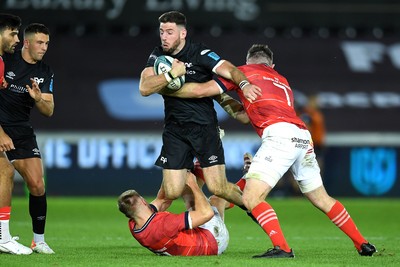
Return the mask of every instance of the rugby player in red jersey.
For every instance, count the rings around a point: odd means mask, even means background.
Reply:
[[[242,89],[230,81],[220,78],[204,83],[187,83],[178,91],[171,96],[186,98],[201,97],[207,97],[220,94],[221,91],[236,91],[255,130],[262,140],[262,144],[255,155],[246,177],[246,182],[243,192],[243,202],[245,206],[252,214],[272,241],[273,247],[262,254],[253,257],[258,258],[293,258],[294,254],[283,235],[278,218],[273,208],[265,200],[271,190],[288,170],[291,171],[302,193],[309,199],[312,204],[326,214],[330,220],[352,240],[356,249],[361,256],[371,256],[378,250],[363,237],[343,205],[337,200],[328,195],[323,184],[313,147],[311,136],[305,125],[297,115],[294,109],[293,93],[286,78],[274,70],[273,54],[267,45],[255,44],[249,49],[246,59],[246,65],[238,67],[255,87],[242,86]]]
[[[197,184],[195,176],[191,173],[187,172],[186,187],[182,196],[187,206],[188,210],[179,214],[175,214],[165,211],[158,211],[166,208],[162,206],[167,202],[168,207],[171,200],[166,199],[164,194],[161,189],[156,199],[149,204],[139,193],[134,190],[128,190],[121,194],[118,199],[119,210],[129,218],[129,228],[133,236],[142,246],[159,255],[180,256],[218,255],[224,252],[228,245],[229,239],[229,234],[224,222],[224,210],[227,203],[224,199],[212,196],[209,202],[204,194]]]

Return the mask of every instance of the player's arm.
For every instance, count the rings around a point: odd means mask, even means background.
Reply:
[[[6,134],[0,124],[0,152],[4,152],[9,151],[15,149],[15,147],[11,138]]]
[[[223,60],[222,63],[217,65],[214,71],[217,74],[225,78],[230,80],[236,84],[243,92],[244,96],[251,102],[257,99],[257,97],[262,95],[261,90],[258,86],[251,84],[250,83],[244,73],[241,71],[231,63],[229,61]]]
[[[33,78],[32,80],[31,78],[32,86],[26,85],[28,92],[35,102],[35,104],[41,114],[50,117],[53,115],[54,109],[54,101],[53,94],[47,93],[42,93],[38,85]]]
[[[206,197],[203,192],[199,187],[197,183],[196,178],[192,173],[188,172],[188,175],[186,183],[188,187],[192,190],[194,202],[194,210],[189,211],[189,215],[191,219],[191,228],[197,227],[205,223],[211,219],[215,215]]]
[[[203,83],[185,83],[182,87],[182,88],[176,91],[161,91],[160,93],[164,95],[167,95],[182,98],[199,98],[215,96],[220,94],[223,93],[223,89],[213,80]]]
[[[156,197],[151,203],[153,205],[157,208],[157,211],[163,211],[167,210],[170,206],[172,202],[172,200],[168,199],[165,197],[165,193],[163,187],[161,186]]]
[[[238,101],[227,94],[223,92],[223,94],[213,97],[227,113],[233,118],[239,121],[244,124],[246,124],[250,123],[250,121],[248,115],[247,115],[241,102]]]
[[[155,93],[160,93],[160,91],[164,89],[169,83],[171,78],[166,74],[162,74],[156,75],[154,71],[153,67],[146,67],[141,74],[139,85],[139,90],[142,96],[147,96],[151,95]],[[174,78],[182,76],[186,73],[186,68],[183,62],[181,62],[175,59],[172,64],[171,68],[170,73]]]

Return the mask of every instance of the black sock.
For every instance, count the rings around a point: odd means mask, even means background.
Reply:
[[[33,232],[37,234],[44,234],[46,218],[47,210],[47,205],[46,194],[45,194],[41,196],[34,196],[30,194],[29,195],[29,212],[32,219],[32,222]]]
[[[255,223],[259,224],[258,222],[251,212],[247,210],[247,209],[244,205],[242,206],[237,206],[239,207],[245,211],[246,211],[246,213]]]

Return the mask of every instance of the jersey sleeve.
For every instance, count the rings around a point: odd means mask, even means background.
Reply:
[[[236,84],[231,81],[219,76],[216,76],[213,78],[215,82],[216,81],[219,86],[224,92],[228,91],[232,91],[237,89],[238,88]]]
[[[47,77],[44,82],[43,84],[39,84],[40,89],[42,93],[48,93],[53,94],[54,77],[54,73],[49,69],[47,72]]]
[[[200,49],[199,48],[199,53],[197,56],[199,64],[203,66],[209,70],[212,71],[214,68],[222,59],[218,54],[207,47],[208,46],[202,45]]]
[[[162,52],[161,52],[159,47],[156,47],[152,52],[149,57],[145,66],[146,68],[149,67],[153,67],[156,60],[158,56],[162,55]]]

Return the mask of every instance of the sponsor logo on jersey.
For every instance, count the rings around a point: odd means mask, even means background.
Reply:
[[[220,55],[219,57],[215,52],[212,52],[207,55],[208,56],[215,60],[216,61],[220,59]]]
[[[16,93],[24,93],[28,92],[27,88],[23,87],[24,86],[19,86],[14,84],[10,84],[10,87],[9,85],[8,90]]]

